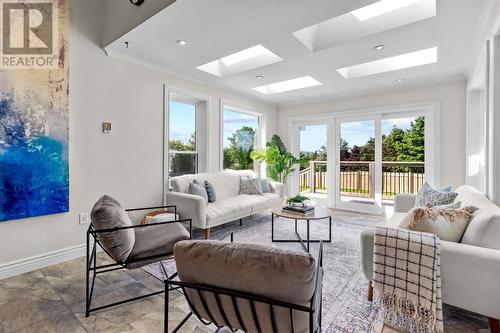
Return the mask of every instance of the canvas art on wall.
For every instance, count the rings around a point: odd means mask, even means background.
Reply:
[[[69,211],[68,120],[69,69],[68,58],[68,0],[48,0],[43,2],[31,0],[0,0],[2,18],[4,23],[2,27],[0,81],[0,221],[17,219],[65,212]]]

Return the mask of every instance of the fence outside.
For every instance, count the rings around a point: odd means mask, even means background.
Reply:
[[[391,198],[400,193],[418,193],[425,181],[424,166],[424,162],[382,162],[382,192],[384,197]],[[344,195],[373,198],[375,194],[375,162],[353,161],[342,161],[340,167],[340,180],[341,194]],[[320,193],[327,191],[327,182],[326,161],[310,161],[309,167],[300,171],[300,192],[306,192]]]

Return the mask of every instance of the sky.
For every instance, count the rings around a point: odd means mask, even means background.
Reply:
[[[195,107],[194,105],[170,101],[170,114],[169,125],[170,129],[169,136],[169,140],[180,140],[185,143],[187,143],[191,135],[191,134],[195,132],[195,124],[196,120],[195,113]]]
[[[184,142],[188,141],[191,135],[195,130],[195,106],[193,105],[182,103],[172,101],[170,107],[170,140],[180,140]],[[350,147],[354,145],[361,146],[365,144],[369,138],[374,136],[375,129],[374,120],[364,121],[350,122],[341,124],[341,136],[348,142]],[[257,129],[258,127],[258,117],[228,110],[224,110],[224,131],[223,135],[225,148],[229,145],[228,138],[238,129],[244,126],[248,126]],[[319,149],[322,145],[326,145],[327,137],[327,124],[323,125],[315,125],[307,126],[300,132],[301,151],[314,151]],[[388,119],[382,119],[382,134],[389,134],[394,125],[405,130],[409,128],[411,122],[416,118],[412,117],[410,118]]]
[[[368,141],[370,137],[374,137],[375,133],[375,122],[372,120],[368,121],[362,121],[342,123],[341,126],[341,137],[348,142],[350,147],[355,145],[362,146]],[[301,132],[301,136],[300,140],[301,144],[300,150],[304,152],[311,152],[319,149],[322,145],[326,145],[327,137],[327,124],[322,125],[316,125],[306,126]],[[388,119],[382,119],[382,134],[389,134],[391,131],[394,125],[404,130],[409,129],[411,121],[416,118],[412,117],[410,118]]]
[[[187,143],[191,135],[195,130],[195,123],[196,119],[195,114],[195,106],[193,105],[172,101],[171,100],[170,109],[170,127],[169,140],[180,140]],[[224,113],[224,147],[229,145],[228,139],[235,131],[244,126],[248,126],[257,129],[258,127],[258,117],[236,112],[225,110]]]

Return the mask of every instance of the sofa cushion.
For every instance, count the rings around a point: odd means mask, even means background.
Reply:
[[[433,206],[446,205],[452,203],[458,195],[456,192],[443,191],[437,190],[433,188],[426,182],[422,187],[419,192],[415,201],[415,207],[422,207]]]
[[[104,195],[95,204],[91,212],[91,216],[92,224],[96,230],[110,229],[118,227],[123,227],[132,226],[132,223],[128,215],[119,202],[110,196]],[[131,227],[130,229],[118,230],[113,232],[97,233],[97,236],[101,245],[111,256],[116,262],[123,262],[127,259],[133,248],[135,243],[135,235],[134,231]]]
[[[404,218],[400,223],[399,228],[435,234],[442,240],[459,243],[467,227],[472,214],[476,210],[475,207],[467,207],[460,209],[442,209],[418,207],[412,209]]]
[[[272,193],[273,191],[271,185],[267,179],[262,179],[260,180],[261,184],[262,192],[265,193]]]
[[[281,204],[282,201],[280,195],[273,193],[265,193],[262,195],[244,195],[244,200],[249,203],[253,213],[260,212],[274,207]]]
[[[464,185],[458,188],[457,191],[458,195],[456,201],[460,200],[462,202],[462,206],[474,206],[478,208],[478,210],[470,221],[468,226],[464,234],[461,242],[465,244],[483,247],[500,250],[500,207],[491,201],[484,195],[473,187]]]
[[[204,182],[204,186],[207,193],[209,203],[210,202],[215,202],[216,200],[216,194],[215,190],[211,184],[206,179]]]
[[[240,190],[240,176],[245,175],[256,177],[255,173],[250,170],[240,170],[236,171],[232,170],[227,170],[211,173],[190,174],[171,178],[170,183],[173,191],[178,192],[187,193],[189,185],[195,179],[202,183],[206,180],[212,184],[217,195],[217,199],[220,199],[228,197],[233,197],[239,194]]]
[[[202,197],[206,205],[209,202],[207,193],[204,187],[203,187],[199,185],[193,181],[193,182],[189,184],[189,187],[187,193],[189,194],[196,195]]]
[[[246,196],[238,195],[233,197],[218,199],[216,202],[208,204],[206,209],[207,221],[207,227],[215,226],[220,224],[238,219],[242,217],[250,215],[252,211],[250,201],[245,197],[252,197],[249,195]]]
[[[258,195],[262,195],[263,194],[260,179],[248,176],[241,176],[240,179],[240,194]]]

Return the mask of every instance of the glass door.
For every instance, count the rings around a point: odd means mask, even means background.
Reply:
[[[301,160],[299,174],[298,193],[308,197],[320,204],[327,205],[328,189],[328,152],[327,148],[328,134],[328,123],[313,123],[307,124],[303,123],[299,125],[299,152]]]
[[[367,212],[380,213],[382,206],[381,183],[381,150],[380,117],[372,117],[374,118],[341,119],[337,119],[336,168],[336,206],[339,208]]]

